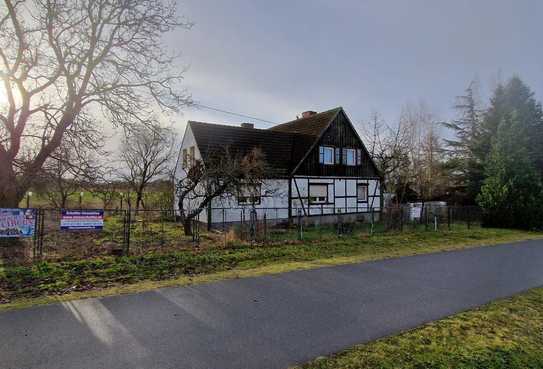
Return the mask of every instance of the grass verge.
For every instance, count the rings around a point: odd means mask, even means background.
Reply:
[[[387,233],[370,236],[362,233],[342,238],[336,236],[306,233],[306,241],[293,243],[255,246],[238,244],[227,248],[213,248],[202,250],[153,253],[141,256],[95,258],[86,260],[57,262],[42,262],[27,266],[4,266],[0,270],[0,309],[18,308],[57,301],[143,291],[160,287],[208,282],[223,279],[253,276],[342,264],[450,250],[543,237],[541,233],[512,230],[473,228],[469,230],[459,228],[452,231]]]
[[[538,288],[508,299],[494,302],[480,308],[437,321],[407,332],[355,347],[327,358],[319,358],[296,369],[379,369],[452,368],[464,369],[487,368],[506,368],[510,369],[543,368],[543,288]]]

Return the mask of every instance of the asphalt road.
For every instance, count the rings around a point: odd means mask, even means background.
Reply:
[[[0,368],[21,369],[43,368],[48,369],[191,368],[227,369],[232,368],[282,368],[403,330],[534,287],[543,285],[543,241],[528,241],[515,244],[393,259],[389,260],[295,272],[178,288],[169,288],[138,294],[76,301],[16,311],[0,313]]]

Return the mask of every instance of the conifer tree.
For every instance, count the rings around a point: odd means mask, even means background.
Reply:
[[[482,112],[478,105],[475,93],[477,87],[475,81],[471,81],[465,92],[465,94],[457,97],[457,101],[454,107],[459,112],[459,118],[450,122],[444,122],[444,126],[452,130],[457,138],[453,139],[445,139],[450,157],[448,164],[449,169],[457,186],[466,188],[467,202],[473,202],[478,193],[484,177],[483,172],[483,163],[478,152],[478,142],[481,131]]]
[[[498,128],[503,120],[506,119],[514,112],[520,129],[516,134],[520,139],[524,140],[520,135],[525,135],[525,141],[528,157],[540,174],[543,174],[543,110],[541,104],[535,100],[534,94],[530,89],[520,78],[515,76],[508,81],[505,85],[499,85],[494,92],[489,109],[485,113],[480,134],[477,140],[477,147],[475,151],[479,160],[484,161],[491,151],[493,142],[497,136],[498,132]]]
[[[505,115],[497,129],[497,134],[491,145],[491,153],[485,164],[485,173],[486,177],[477,200],[483,211],[483,222],[484,226],[508,227],[530,229],[543,227],[543,189],[541,178],[530,157],[527,144],[530,140],[527,134],[528,128],[522,124],[516,112]]]

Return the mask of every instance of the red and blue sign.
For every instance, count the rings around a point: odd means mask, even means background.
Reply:
[[[34,234],[36,226],[36,209],[8,208],[0,208],[0,238],[32,237]]]
[[[61,213],[61,222],[60,226],[61,230],[70,230],[74,231],[81,230],[102,230],[104,222],[104,210],[71,210],[63,209]]]

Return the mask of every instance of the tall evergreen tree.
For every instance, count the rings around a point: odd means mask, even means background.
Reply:
[[[483,163],[480,156],[477,152],[479,139],[481,132],[482,113],[475,98],[476,82],[472,81],[467,88],[464,95],[458,96],[454,107],[459,114],[459,118],[450,122],[444,122],[444,126],[452,130],[457,138],[445,140],[450,156],[448,163],[448,167],[457,186],[466,188],[468,202],[474,202],[479,190],[484,177],[483,172]]]
[[[520,78],[515,76],[508,81],[505,85],[499,85],[494,92],[489,109],[486,112],[482,124],[482,129],[478,139],[476,152],[479,161],[483,161],[491,152],[492,144],[498,133],[498,128],[502,121],[510,116],[514,111],[518,121],[518,125],[522,132],[527,137],[526,144],[528,156],[540,174],[543,174],[543,110],[541,104],[535,100],[534,94],[530,89]],[[519,130],[518,137],[521,134]]]
[[[530,157],[527,144],[530,140],[527,134],[528,127],[524,126],[515,111],[504,117],[498,126],[496,137],[491,144],[491,153],[485,163],[485,172],[486,176],[477,200],[483,211],[483,223],[487,226],[522,228],[530,229],[543,227],[543,188],[540,175],[536,169]]]

